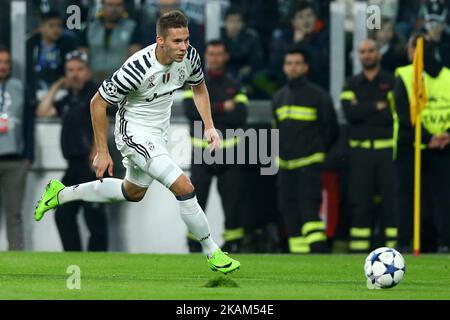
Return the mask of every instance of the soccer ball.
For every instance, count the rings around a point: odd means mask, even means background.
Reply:
[[[402,279],[406,270],[405,265],[405,261],[403,257],[399,252],[392,248],[382,247],[371,252],[367,257],[365,261],[364,269],[367,280],[367,287],[370,289],[381,289],[391,288],[397,285]]]

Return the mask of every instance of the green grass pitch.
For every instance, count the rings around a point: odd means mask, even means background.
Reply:
[[[0,254],[0,299],[188,299],[217,299],[221,300],[248,299],[416,299],[450,299],[450,255],[423,255],[419,257],[406,256],[406,273],[402,282],[394,288],[385,290],[367,290],[362,267],[366,256],[360,255],[234,255],[241,263],[241,269],[227,276],[221,275],[208,269],[204,255],[195,254],[133,254],[111,253],[50,253],[4,252]],[[81,271],[81,288],[77,290],[69,290],[66,285],[67,279],[71,275],[66,272],[69,265],[78,265]]]

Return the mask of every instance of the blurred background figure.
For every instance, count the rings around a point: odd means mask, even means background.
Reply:
[[[155,42],[156,36],[156,32],[155,25],[158,18],[164,13],[171,10],[179,9],[188,17],[189,21],[190,43],[193,47],[197,49],[201,56],[202,56],[205,49],[205,8],[206,0],[142,0],[141,3],[138,18],[141,42],[142,46],[147,46]]]
[[[10,47],[11,24],[10,15],[11,17],[10,10],[10,0],[6,1],[0,1],[0,30],[2,30],[0,33],[0,44]]]
[[[27,83],[29,87],[30,97],[30,103],[34,105],[40,102],[46,94],[53,83],[63,76],[64,72],[64,58],[66,54],[76,48],[76,44],[71,37],[63,34],[63,20],[59,13],[55,11],[50,11],[42,15],[38,33],[33,34],[27,41],[26,49],[27,67]],[[57,96],[58,99],[62,96]]]
[[[320,219],[319,212],[322,201],[322,186],[321,177],[326,154],[334,143],[338,136],[338,131],[336,115],[330,95],[318,86],[306,79],[306,75],[310,66],[307,52],[298,48],[294,48],[285,52],[285,57],[283,69],[289,82],[277,92],[273,99],[273,107],[276,124],[280,135],[278,185],[278,204],[288,230],[289,240],[289,248],[291,253],[319,253],[329,252],[324,221]]]
[[[22,213],[22,206],[25,193],[26,181],[28,170],[33,159],[33,117],[25,103],[25,98],[24,89],[21,81],[10,76],[11,70],[11,56],[9,51],[6,47],[0,46],[0,195],[1,211],[6,217],[6,226],[8,246],[9,250],[24,250],[24,235]]]
[[[450,243],[450,171],[450,69],[442,65],[441,61],[436,58],[436,47],[432,40],[424,39],[424,81],[428,99],[422,114],[422,134],[421,199],[421,252],[432,252],[449,253]],[[396,77],[394,90],[395,104],[395,121],[396,152],[395,166],[396,180],[396,208],[399,219],[398,248],[403,252],[412,252],[414,184],[414,128],[411,123],[411,115],[410,108],[413,92],[412,86],[413,64],[396,69]],[[425,36],[419,33],[412,36],[408,43],[409,60],[413,59],[418,36]]]
[[[445,6],[444,0],[428,0],[425,7],[424,14],[425,23],[424,28],[430,40],[436,47],[436,58],[441,61],[444,66],[450,67],[450,30],[447,22],[448,10]]]
[[[385,70],[393,73],[397,67],[405,65],[409,63],[406,50],[406,41],[396,32],[393,20],[384,17],[381,21],[381,29],[374,29],[372,37],[376,42],[376,44],[381,55],[381,59],[380,63],[382,68]]]
[[[213,176],[217,178],[218,189],[221,199],[225,217],[225,228],[223,236],[225,242],[222,247],[223,251],[239,253],[244,235],[244,230],[242,224],[242,215],[246,213],[242,209],[246,190],[237,164],[216,164],[194,163],[194,153],[201,154],[208,145],[207,141],[203,139],[203,130],[199,130],[199,135],[195,136],[194,127],[195,123],[200,124],[201,118],[194,103],[192,91],[189,87],[185,92],[183,104],[186,115],[190,122],[190,129],[193,151],[192,155],[191,174],[190,178],[196,187],[196,193],[200,206],[205,210]],[[241,91],[240,86],[227,72],[226,64],[229,58],[229,54],[223,42],[219,40],[211,40],[206,45],[205,60],[207,73],[205,79],[208,89],[211,103],[213,120],[216,128],[225,135],[227,129],[236,129],[241,128],[246,124],[248,97]],[[237,154],[237,146],[239,142],[235,137],[223,137],[222,145],[224,160],[228,152],[232,152],[233,156]],[[189,248],[191,252],[201,252],[201,245],[193,235],[188,235]]]
[[[300,1],[295,3],[294,7],[290,14],[290,25],[283,29],[275,31],[272,46],[272,56],[271,60],[273,68],[277,70],[282,70],[284,56],[284,52],[293,45],[300,46],[308,51],[308,55],[311,57],[309,74],[307,76],[311,81],[317,84],[327,91],[329,87],[329,33],[327,25],[317,16],[314,4],[309,1]],[[280,74],[277,78],[283,78]]]
[[[256,31],[260,38],[263,57],[265,62],[269,58],[271,47],[270,47],[273,31],[278,27],[280,22],[279,17],[279,1],[275,0],[230,0],[230,7],[239,7],[245,18],[246,26],[251,29]]]
[[[46,14],[50,12],[57,12],[62,19],[66,21],[68,16],[67,9],[70,6],[74,5],[78,6],[81,10],[81,21],[83,25],[88,18],[89,10],[97,8],[96,2],[100,2],[102,0],[31,0],[26,1],[27,13],[27,22],[26,26],[27,34],[31,34],[36,32],[38,28],[40,23],[39,19],[41,15]],[[67,29],[64,29],[63,33],[70,36],[74,36],[74,33]]]
[[[380,246],[395,247],[397,235],[397,221],[394,211],[394,175],[392,158],[393,142],[392,134],[393,120],[390,108],[390,97],[392,93],[394,82],[393,74],[382,69],[380,65],[381,55],[374,40],[367,39],[359,42],[359,57],[362,67],[362,72],[348,79],[341,95],[341,102],[346,119],[349,125],[348,140],[348,145],[350,149],[349,176],[348,189],[351,209],[350,252],[369,252],[373,247]],[[381,232],[382,243],[375,242],[374,234],[377,229]]]
[[[224,26],[221,31],[221,39],[225,44],[229,52],[230,58],[228,64],[228,70],[231,76],[241,82],[246,88],[248,94],[252,95],[253,91],[252,86],[252,79],[255,73],[261,69],[263,65],[263,57],[260,39],[257,33],[252,29],[246,27],[244,16],[240,8],[231,7],[226,10],[224,21]]]
[[[90,114],[90,101],[100,85],[93,82],[86,52],[72,51],[66,55],[65,70],[65,76],[53,84],[48,93],[37,108],[37,117],[50,117],[59,116],[62,122],[61,147],[64,157],[69,163],[62,182],[67,185],[75,185],[96,179],[91,167],[92,161],[96,151],[93,142],[93,133]],[[55,219],[62,243],[65,251],[83,251],[77,219],[79,209],[83,209],[84,218],[90,233],[87,251],[107,251],[107,220],[103,204],[95,203],[71,202],[58,208],[55,213]],[[55,94],[63,86],[70,92],[66,97],[55,103]]]
[[[129,18],[127,11],[125,9],[124,0],[103,0],[101,10],[96,16],[95,20],[89,22],[83,31],[80,36],[80,49],[89,53],[90,57],[90,66],[92,70],[94,80],[98,81],[102,81],[112,75],[114,71],[118,69],[124,60],[142,48],[140,41],[139,29],[136,22]]]

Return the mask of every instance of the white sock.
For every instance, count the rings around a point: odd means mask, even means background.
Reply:
[[[212,238],[210,232],[209,224],[203,211],[198,202],[196,197],[186,200],[179,201],[181,217],[187,226],[189,230],[200,242],[204,250],[209,257],[219,248]]]
[[[105,178],[102,183],[98,180],[73,186],[68,186],[59,192],[58,197],[59,204],[63,204],[68,202],[80,200],[88,202],[111,203],[121,201],[127,201],[122,191],[122,186],[123,180],[115,178]]]

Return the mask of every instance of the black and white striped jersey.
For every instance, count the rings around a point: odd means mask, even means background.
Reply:
[[[175,61],[169,65],[161,65],[156,58],[156,43],[139,51],[133,55],[109,78],[104,81],[98,90],[103,99],[111,104],[118,104],[120,109],[126,110],[118,113],[116,117],[123,116],[135,131],[141,128],[147,133],[166,134],[168,129],[174,92],[186,83],[192,86],[196,86],[204,81],[200,57],[195,48],[190,45],[182,62]],[[117,119],[116,124],[120,122]]]

